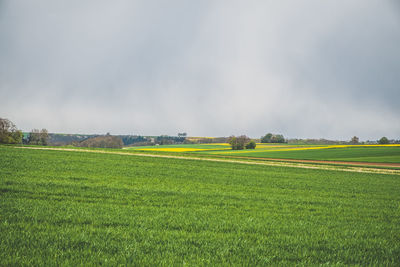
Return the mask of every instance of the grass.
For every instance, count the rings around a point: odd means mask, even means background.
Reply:
[[[253,157],[266,158],[298,159],[321,160],[344,161],[391,163],[400,163],[400,145],[394,146],[379,146],[375,145],[355,146],[340,147],[325,145],[326,146],[314,145],[273,144],[258,144],[255,150],[231,150],[229,144],[190,144],[188,145],[163,145],[157,146],[135,147],[128,148],[131,151],[174,152],[178,153],[183,152],[198,154]]]
[[[252,150],[254,151],[245,150],[238,152],[227,151],[225,152],[215,152],[212,154],[220,154],[240,156],[257,157],[283,158],[286,159],[299,159],[322,160],[352,161],[373,162],[400,163],[400,147],[385,147],[374,146],[370,147],[357,147],[335,148],[316,149],[304,150],[287,150],[281,151],[277,150],[273,151],[262,151]]]
[[[292,168],[243,165],[231,163],[211,162],[76,152],[27,150],[0,146],[0,265],[174,265],[323,265],[397,265],[400,261],[400,178],[394,175],[367,174]]]

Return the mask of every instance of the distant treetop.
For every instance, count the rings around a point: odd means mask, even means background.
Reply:
[[[377,143],[382,144],[389,144],[389,141],[387,137],[383,137],[377,141],[379,142]]]
[[[277,134],[267,133],[266,135],[261,137],[261,143],[283,143],[285,142],[285,138],[281,134]]]
[[[0,143],[11,144],[15,144],[22,143],[22,135],[23,137],[22,131],[18,130],[17,129],[14,123],[13,123],[9,120],[4,118],[0,118]]]

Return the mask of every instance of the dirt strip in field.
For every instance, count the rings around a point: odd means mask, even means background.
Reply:
[[[324,161],[315,161],[313,162],[305,161],[287,162],[286,160],[282,161],[252,161],[250,160],[246,161],[242,160],[211,158],[205,158],[180,156],[168,155],[153,154],[135,153],[131,153],[112,151],[96,150],[82,149],[60,148],[32,147],[14,147],[16,148],[42,150],[68,151],[77,152],[94,153],[111,154],[131,156],[153,157],[158,158],[183,159],[184,160],[195,160],[206,161],[235,163],[253,165],[275,166],[284,167],[290,167],[310,169],[341,171],[353,172],[368,173],[391,174],[400,175],[400,170],[392,169],[383,169],[367,167],[355,166],[348,166],[326,165],[319,164],[317,165],[311,163],[324,163]],[[342,165],[343,162],[337,162]]]

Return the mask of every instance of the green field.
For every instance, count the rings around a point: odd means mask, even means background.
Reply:
[[[400,261],[400,175],[358,173],[263,166],[229,163],[78,152],[33,150],[0,146],[0,265],[145,265],[311,265],[397,265]]]
[[[195,154],[200,154],[243,157],[260,158],[296,159],[317,160],[345,161],[364,162],[391,163],[400,163],[400,146],[380,146],[374,145],[360,146],[338,147],[326,145],[325,146],[315,145],[271,144],[258,144],[256,149],[235,150],[231,150],[229,144],[191,144],[189,145],[168,145],[137,147],[132,147],[128,150],[137,151],[168,152],[177,153],[181,152]],[[179,151],[182,149],[195,149],[192,151]]]
[[[357,147],[335,148],[316,149],[304,150],[293,150],[275,151],[255,150],[251,151],[249,150],[235,151],[229,150],[216,152],[210,151],[212,154],[229,155],[237,156],[256,157],[292,159],[328,160],[345,161],[375,162],[400,163],[400,147],[381,147],[377,146],[375,147]]]

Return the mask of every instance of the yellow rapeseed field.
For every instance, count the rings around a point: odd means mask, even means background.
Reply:
[[[358,147],[400,147],[400,144],[378,144],[374,145],[328,145],[324,146],[302,147],[298,147],[294,146],[292,147],[288,147],[288,145],[276,146],[262,146],[264,145],[259,146],[257,145],[256,149],[252,150],[241,150],[231,151],[228,153],[250,153],[265,152],[286,151],[310,150],[322,149],[337,148]],[[285,149],[266,149],[271,147],[281,147]]]
[[[263,152],[286,151],[312,150],[326,149],[333,148],[361,147],[400,147],[400,144],[372,145],[333,145],[319,146],[299,147],[295,145],[292,146],[288,145],[271,145],[257,144],[256,149],[252,150],[236,150],[234,151],[230,149],[230,145],[226,143],[211,143],[209,144],[201,144],[204,145],[220,145],[225,147],[211,149],[205,148],[181,148],[177,147],[173,148],[168,147],[164,148],[160,147],[139,149],[137,150],[150,151],[173,152],[185,152],[208,151],[217,151],[224,150],[229,153],[252,153]],[[210,152],[214,154],[219,152]]]
[[[171,152],[188,152],[203,151],[220,150],[224,150],[227,148],[213,149],[207,149],[189,148],[145,148],[139,150],[148,151],[154,151]]]
[[[226,143],[205,143],[200,145],[219,145],[226,146],[230,146],[230,144]]]

